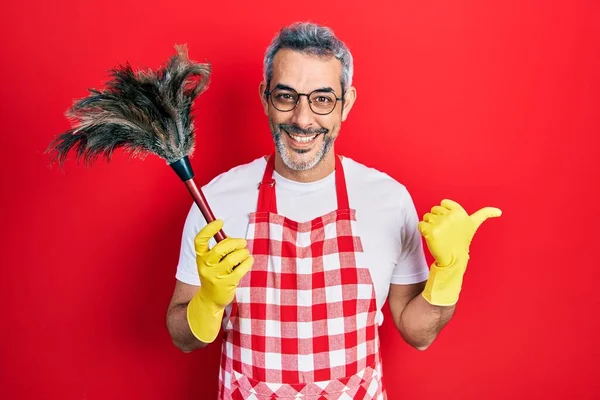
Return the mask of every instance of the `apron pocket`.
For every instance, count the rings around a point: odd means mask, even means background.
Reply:
[[[265,400],[284,398],[295,399],[301,393],[303,400],[315,400],[324,397],[328,399],[372,399],[377,393],[381,393],[381,377],[375,365],[366,368],[353,376],[318,382],[289,384],[261,382],[248,377],[234,370],[232,372],[231,391],[239,396],[234,398]]]

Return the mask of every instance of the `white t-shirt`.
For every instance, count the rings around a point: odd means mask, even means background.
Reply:
[[[356,226],[363,245],[364,257],[370,270],[376,294],[378,310],[377,320],[380,325],[383,321],[382,307],[388,295],[390,284],[411,284],[421,282],[428,278],[429,271],[423,250],[421,236],[417,228],[419,220],[412,198],[406,188],[388,175],[344,156],[342,160],[346,181],[350,208],[356,209]],[[262,179],[266,165],[266,159],[261,157],[249,163],[238,166],[218,176],[201,188],[215,216],[224,221],[223,230],[228,237],[245,238],[249,222],[249,214],[256,211],[258,198],[258,184]],[[335,210],[337,206],[335,173],[315,182],[303,183],[289,180],[274,172],[278,213],[298,222],[306,222]],[[197,205],[193,203],[185,222],[176,277],[179,281],[192,285],[200,285],[195,258],[194,237],[207,224]],[[209,243],[211,248],[217,243],[213,237]],[[229,314],[231,307],[227,307],[225,319]]]

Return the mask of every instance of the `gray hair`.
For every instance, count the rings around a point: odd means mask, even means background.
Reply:
[[[353,71],[353,58],[349,50],[343,42],[338,39],[330,28],[307,22],[298,22],[283,28],[272,41],[265,54],[264,61],[264,76],[265,82],[269,83],[272,78],[273,72],[273,63],[276,53],[281,49],[289,49],[304,53],[322,57],[328,57],[333,56],[341,62],[342,66],[342,71],[341,84],[344,91],[350,87],[352,83]]]

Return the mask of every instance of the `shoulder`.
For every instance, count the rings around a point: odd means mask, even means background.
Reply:
[[[255,208],[258,195],[258,184],[262,177],[266,163],[262,156],[248,163],[236,166],[218,175],[201,188],[209,206],[216,218],[223,219],[226,224],[227,232],[240,236],[237,227],[242,226],[247,219],[250,212]],[[203,227],[206,223],[197,205],[193,201],[186,222],[194,233]],[[234,228],[232,233],[231,226]]]
[[[400,182],[388,174],[377,169],[366,165],[351,158],[344,156],[344,167],[348,188],[348,190],[353,192],[361,198],[365,198],[376,202],[376,204],[383,204],[390,202],[397,205],[396,207],[403,205],[407,201],[411,201],[407,188]]]
[[[202,190],[213,197],[226,196],[236,193],[245,192],[249,190],[256,190],[258,183],[262,177],[266,163],[265,157],[259,157],[250,162],[236,166],[218,175],[208,183],[202,187]]]

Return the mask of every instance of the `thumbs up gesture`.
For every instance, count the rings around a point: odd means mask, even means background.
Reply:
[[[448,199],[443,199],[439,206],[434,206],[431,210],[431,212],[424,215],[423,219],[418,225],[419,230],[426,240],[428,248],[435,259],[437,266],[442,267],[451,265],[457,258],[464,257],[468,257],[469,246],[476,231],[479,227],[486,219],[494,217],[499,217],[502,213],[500,209],[492,207],[485,207],[470,215],[466,212],[462,206],[456,202]]]
[[[439,206],[434,206],[430,213],[426,213],[418,226],[419,231],[425,239],[428,247],[435,261],[430,270],[430,275],[423,295],[431,304],[440,305],[451,305],[456,303],[462,284],[462,280],[469,258],[469,247],[475,233],[482,223],[489,218],[499,217],[502,213],[500,209],[493,207],[485,207],[470,215],[464,209],[461,205],[454,201],[447,199],[443,199]]]

